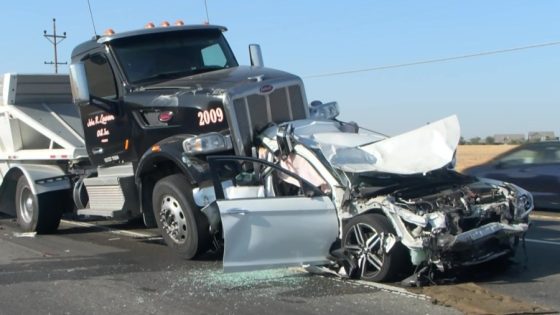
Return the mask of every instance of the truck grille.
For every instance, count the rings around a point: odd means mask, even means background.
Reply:
[[[233,128],[235,132],[239,132],[238,139],[241,139],[242,144],[236,142],[236,152],[243,154],[250,154],[250,145],[254,136],[264,129],[270,123],[280,123],[292,120],[303,119],[307,118],[307,108],[302,95],[301,87],[298,85],[283,87],[279,87],[272,92],[266,95],[254,94],[235,99],[233,105],[236,119],[238,126],[238,131]]]

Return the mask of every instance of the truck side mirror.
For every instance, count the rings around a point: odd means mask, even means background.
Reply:
[[[337,102],[323,103],[319,101],[313,101],[310,105],[309,110],[311,118],[315,119],[330,120],[334,120],[340,113]]]
[[[250,44],[249,46],[249,50],[251,66],[260,67],[264,67],[264,65],[261,48],[258,44]]]
[[[90,97],[89,88],[87,83],[85,67],[83,63],[79,62],[80,63],[74,63],[70,65],[70,76],[71,90],[73,97],[74,103],[81,106],[86,105],[90,102]]]

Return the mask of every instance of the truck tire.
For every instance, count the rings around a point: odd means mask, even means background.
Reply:
[[[187,259],[191,259],[197,255],[206,252],[210,246],[209,224],[205,216],[196,207],[191,193],[192,189],[185,177],[179,174],[175,174],[160,179],[156,184],[153,191],[153,206],[154,216],[163,238],[166,244],[173,249],[181,256]]]
[[[344,227],[342,243],[344,248],[351,256],[355,263],[356,268],[349,272],[349,276],[353,278],[357,278],[368,281],[383,282],[393,280],[400,274],[408,271],[407,264],[409,260],[407,256],[406,248],[398,241],[389,252],[385,253],[379,238],[382,233],[386,233],[396,234],[393,228],[385,216],[378,214],[364,214],[355,217],[348,221]]]
[[[55,198],[51,198],[51,194],[47,193],[36,195],[32,192],[31,188],[25,176],[19,176],[16,187],[15,200],[17,223],[24,232],[36,232],[42,234],[52,233],[58,229],[62,215],[62,209]]]

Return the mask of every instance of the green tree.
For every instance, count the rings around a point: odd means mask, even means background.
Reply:
[[[470,144],[480,144],[481,140],[481,138],[479,137],[473,137],[475,138],[471,138],[469,141]]]
[[[491,136],[487,136],[485,139],[485,143],[488,144],[495,144],[495,138]]]

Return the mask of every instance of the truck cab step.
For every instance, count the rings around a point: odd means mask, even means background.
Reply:
[[[127,218],[128,216],[128,212],[120,209],[106,209],[96,208],[98,209],[84,208],[86,209],[81,209],[77,210],[77,214],[80,215],[92,216],[96,216],[108,218]]]

